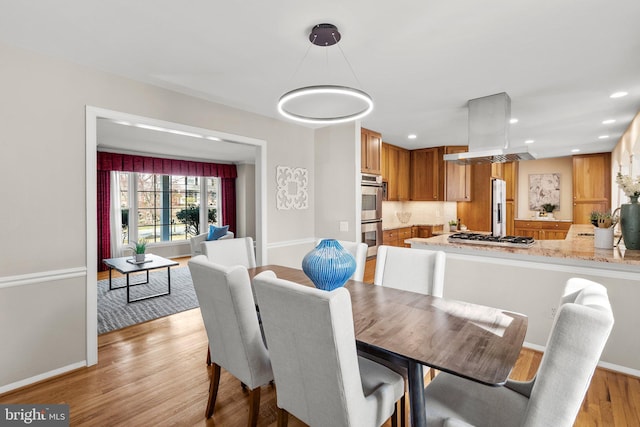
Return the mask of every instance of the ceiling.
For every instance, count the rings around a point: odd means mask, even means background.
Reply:
[[[562,0],[558,1],[466,0],[395,1],[329,0],[318,3],[284,0],[273,2],[250,0],[232,2],[147,0],[128,1],[62,0],[51,2],[0,0],[0,41],[259,114],[277,118],[276,104],[280,96],[293,88],[311,84],[343,84],[363,89],[375,99],[375,111],[361,121],[363,126],[382,133],[384,141],[408,148],[467,144],[467,100],[506,91],[512,99],[512,116],[520,119],[510,130],[511,147],[523,145],[525,140],[534,140],[529,149],[542,157],[570,156],[573,148],[585,153],[611,150],[640,108],[640,0]],[[335,24],[343,35],[339,45],[328,48],[313,46],[306,39],[313,25],[326,22]],[[609,96],[616,91],[628,91],[625,97],[613,99]],[[616,119],[614,124],[602,124],[606,119]],[[413,140],[406,139],[410,132],[418,136]]]

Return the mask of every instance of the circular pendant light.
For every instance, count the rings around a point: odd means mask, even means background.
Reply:
[[[291,90],[280,97],[277,107],[280,114],[294,121],[313,124],[333,124],[342,123],[359,119],[370,113],[374,106],[372,98],[362,90],[344,86],[332,85],[314,85]],[[337,44],[340,40],[341,36],[336,27],[331,24],[319,24],[314,27],[309,36],[310,42],[316,46],[327,47]],[[343,53],[344,58],[353,73],[354,72]]]

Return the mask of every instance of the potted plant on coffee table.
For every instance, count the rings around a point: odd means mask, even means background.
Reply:
[[[144,239],[140,239],[139,241],[135,243],[135,261],[138,262],[143,262],[145,259],[146,246],[146,242]]]

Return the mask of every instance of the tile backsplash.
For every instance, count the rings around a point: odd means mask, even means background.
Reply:
[[[392,228],[422,224],[447,224],[449,220],[456,219],[457,210],[455,202],[398,202],[386,201],[382,203],[382,210],[383,228]],[[399,216],[395,213],[411,213],[408,222],[404,223],[400,221]]]

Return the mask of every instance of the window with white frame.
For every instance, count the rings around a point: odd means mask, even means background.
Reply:
[[[219,177],[201,177],[119,172],[120,202],[122,218],[122,242],[126,243],[143,239],[148,242],[164,242],[185,240],[196,235],[207,231],[209,224],[219,225]]]

